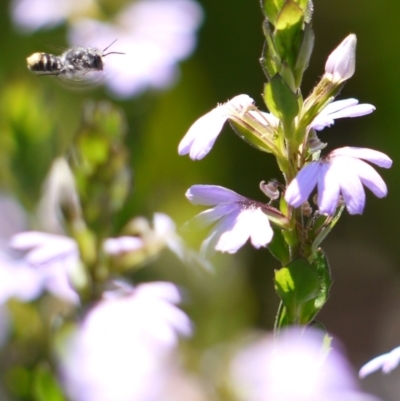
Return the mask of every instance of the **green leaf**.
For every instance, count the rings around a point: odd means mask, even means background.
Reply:
[[[303,305],[302,306],[300,321],[300,323],[304,324],[308,324],[314,319],[317,314],[322,308],[326,302],[329,296],[329,293],[332,282],[329,264],[327,258],[322,250],[318,250],[315,254],[311,265],[318,275],[320,284],[320,287],[317,296]]]
[[[47,365],[42,364],[35,368],[33,382],[33,394],[35,398],[35,401],[66,401],[62,391],[53,373]]]
[[[304,30],[302,33],[302,38],[301,43],[297,57],[294,69],[294,73],[296,84],[295,82],[296,88],[300,86],[303,74],[306,69],[307,69],[314,45],[315,36],[313,31],[311,25],[305,24]]]
[[[264,92],[264,100],[269,110],[287,126],[289,126],[299,112],[298,94],[293,93],[281,76],[277,74],[265,85]]]
[[[263,24],[263,30],[266,40],[263,49],[262,56],[260,60],[261,65],[268,79],[270,79],[277,73],[282,69],[280,56],[276,50],[270,24],[266,19]]]
[[[284,60],[293,71],[294,69],[300,43],[299,41],[303,26],[304,18],[304,12],[293,0],[288,0],[280,13],[276,25],[276,30],[274,34],[276,48],[283,62]]]
[[[277,17],[285,2],[285,0],[261,0],[261,6],[263,11],[265,15],[271,23],[275,25]]]
[[[317,252],[318,248],[322,242],[331,231],[336,224],[339,220],[341,216],[344,209],[344,205],[343,205],[338,208],[337,209],[335,214],[328,224],[324,225],[324,224],[320,227],[320,231],[313,241],[311,253],[314,254]],[[314,226],[314,230],[319,227]],[[326,219],[323,221],[326,222]]]
[[[274,281],[276,290],[287,310],[288,319],[292,323],[298,322],[301,318],[301,306],[308,301],[313,299],[318,295],[320,288],[320,281],[317,273],[305,259],[300,258],[293,261],[286,266],[275,272],[275,277]]]
[[[272,240],[268,246],[268,248],[272,255],[280,261],[285,266],[290,260],[290,255],[289,248],[282,233],[282,230],[277,227],[273,227],[274,235]]]

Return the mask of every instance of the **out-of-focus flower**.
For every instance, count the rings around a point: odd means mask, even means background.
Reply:
[[[335,348],[329,351],[323,349],[324,334],[310,329],[303,333],[300,329],[289,329],[280,333],[278,338],[266,337],[251,344],[237,354],[232,363],[232,373],[233,385],[237,392],[239,400],[252,401],[366,401],[378,400],[375,397],[362,393],[358,387],[348,362]]]
[[[196,44],[196,31],[202,22],[203,14],[201,7],[194,0],[139,0],[129,5],[117,15],[113,23],[103,23],[96,20],[82,19],[77,21],[70,27],[69,36],[70,43],[74,45],[82,45],[104,49],[115,39],[119,39],[115,47],[125,55],[107,57],[105,61],[105,83],[112,93],[121,98],[135,95],[147,89],[161,89],[171,86],[176,80],[179,73],[177,63],[186,58],[193,52]]]
[[[399,365],[400,359],[400,347],[397,347],[389,352],[378,356],[374,358],[364,365],[362,367],[359,372],[360,378],[363,378],[378,370],[382,369],[382,372],[387,374],[393,370]]]
[[[225,122],[231,117],[245,112],[248,108],[252,106],[254,102],[248,95],[242,94],[233,98],[224,104],[218,106],[195,121],[179,144],[178,151],[179,155],[184,155],[189,154],[190,158],[194,160],[198,160],[201,159],[207,155],[213,146],[216,139],[220,133]]]
[[[51,0],[13,0],[11,4],[11,14],[14,22],[21,30],[29,32],[36,30],[43,27],[50,28],[55,26],[63,22],[67,19],[76,15],[82,14],[87,11],[92,7],[94,7],[96,2],[93,0],[59,0],[55,1]]]
[[[110,293],[90,311],[81,325],[69,340],[65,349],[60,351],[60,365],[63,385],[71,400],[78,401],[127,401],[158,400],[163,399],[163,388],[171,366],[171,354],[175,350],[179,335],[190,335],[192,326],[186,315],[174,305],[181,300],[178,290],[173,284],[160,282],[140,285],[135,289],[126,285],[120,290]]]
[[[136,251],[144,246],[143,240],[137,237],[129,236],[123,236],[115,238],[109,238],[104,241],[103,248],[106,253],[110,255],[117,255],[129,252],[133,252]]]
[[[349,34],[341,43],[329,56],[325,66],[325,76],[328,76],[330,80],[334,83],[340,83],[352,77],[355,71],[355,55],[357,39],[355,34]]]
[[[357,117],[366,115],[372,113],[375,109],[374,105],[368,104],[358,104],[358,100],[353,98],[349,98],[333,102],[327,105],[317,116],[313,121],[310,126],[312,128],[319,131],[334,124],[335,119],[350,117]]]
[[[186,192],[186,196],[192,204],[196,204],[211,206],[215,206],[203,212],[196,216],[192,221],[197,225],[204,227],[213,223],[218,222],[211,231],[211,235],[203,242],[202,247],[203,251],[212,248],[222,252],[234,253],[245,244],[249,238],[254,247],[258,248],[267,246],[271,240],[273,235],[273,231],[270,224],[270,218],[280,219],[285,222],[286,219],[279,211],[263,203],[252,200],[240,195],[233,191],[220,186],[208,185],[194,185]]]
[[[326,157],[318,161],[314,161],[304,166],[288,186],[285,195],[285,200],[294,207],[299,207],[307,200],[315,186],[318,185],[318,205],[321,213],[331,215],[335,213],[339,200],[339,195],[342,195],[347,209],[350,214],[362,214],[365,204],[365,193],[363,185],[369,188],[379,199],[387,195],[387,187],[380,175],[368,164],[362,160],[365,160],[384,168],[391,168],[392,160],[386,155],[373,149],[350,147],[345,147],[334,150]]]
[[[20,271],[22,276],[27,281],[31,279],[33,283],[37,283],[36,291],[41,290],[47,290],[52,294],[69,302],[74,303],[78,303],[79,299],[77,294],[71,285],[71,281],[81,275],[80,269],[78,248],[74,240],[64,236],[32,231],[28,231],[14,235],[11,239],[10,246],[15,249],[26,253],[22,261],[23,264]]]

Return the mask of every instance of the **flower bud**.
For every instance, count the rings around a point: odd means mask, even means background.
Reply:
[[[357,40],[355,34],[349,34],[341,43],[329,56],[325,66],[325,75],[328,75],[331,81],[335,83],[339,83],[348,79],[351,78],[354,73],[355,69],[355,53]]]

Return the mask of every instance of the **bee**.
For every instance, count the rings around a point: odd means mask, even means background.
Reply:
[[[115,40],[108,46],[103,51],[96,48],[86,47],[74,47],[67,50],[59,56],[47,53],[38,52],[33,54],[27,58],[27,66],[30,71],[40,76],[47,75],[57,76],[64,79],[78,81],[86,78],[90,78],[90,73],[95,72],[103,71],[104,65],[103,58],[111,54],[125,54],[120,52],[112,52],[104,53],[117,41]]]

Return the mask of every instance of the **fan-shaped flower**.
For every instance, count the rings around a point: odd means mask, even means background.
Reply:
[[[239,352],[232,361],[232,381],[237,390],[239,400],[254,401],[335,401],[351,400],[366,401],[378,401],[375,397],[361,392],[358,386],[351,368],[348,362],[336,348],[329,351],[323,348],[324,338],[324,333],[311,329],[304,332],[297,328],[283,330],[277,338],[265,337],[252,343]]]
[[[91,309],[82,323],[68,341],[66,347],[59,355],[62,383],[69,397],[75,401],[127,401],[158,400],[163,398],[164,383],[172,366],[170,358],[175,349],[180,335],[188,336],[191,332],[191,324],[187,316],[174,305],[180,301],[179,291],[172,283],[154,282],[133,287],[116,283],[117,289],[109,292],[95,307]]]
[[[358,100],[353,98],[334,101],[326,106],[316,117],[311,124],[310,127],[318,131],[330,126],[334,124],[334,120],[340,118],[353,117],[357,117],[366,115],[372,113],[375,109],[374,105],[368,104],[359,104]]]
[[[301,170],[288,186],[285,195],[285,200],[294,207],[298,207],[307,201],[313,189],[318,185],[318,204],[321,214],[333,215],[337,209],[340,193],[350,214],[362,214],[365,204],[365,193],[363,185],[369,188],[379,199],[387,195],[387,187],[380,175],[368,164],[363,159],[384,168],[390,168],[393,162],[387,155],[372,149],[349,147],[345,147],[334,150],[326,157],[320,160],[311,162],[305,166]]]
[[[273,235],[273,231],[270,224],[270,218],[280,220],[284,223],[287,219],[279,211],[268,205],[247,198],[231,190],[220,186],[208,185],[194,185],[187,191],[186,195],[191,203],[205,205],[214,207],[203,212],[196,216],[192,221],[200,226],[204,227],[210,224],[217,222],[211,232],[211,234],[203,243],[202,247],[203,251],[212,248],[222,252],[234,253],[244,245],[249,238],[254,247],[258,248],[267,246],[271,240]]]
[[[179,144],[178,151],[179,155],[184,155],[189,154],[190,158],[194,160],[199,160],[206,156],[214,145],[216,139],[220,133],[225,122],[232,116],[243,113],[254,104],[254,100],[247,95],[243,94],[233,98],[224,104],[218,105],[218,106],[195,121]]]

